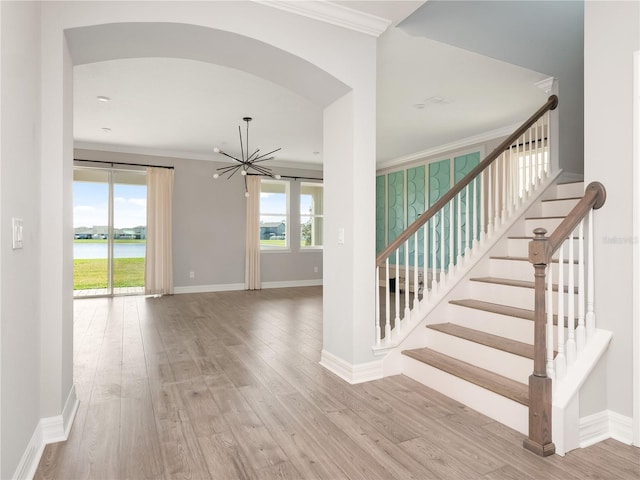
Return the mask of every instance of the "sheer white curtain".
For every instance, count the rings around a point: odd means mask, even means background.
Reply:
[[[261,290],[259,225],[260,219],[260,176],[247,176],[247,190],[249,194],[246,204],[246,249],[245,272],[245,289],[250,290]]]
[[[147,170],[147,231],[145,273],[145,294],[173,294],[172,227],[172,203],[174,176],[174,169],[150,167]]]

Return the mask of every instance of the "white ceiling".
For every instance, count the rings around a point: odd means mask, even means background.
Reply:
[[[203,61],[158,57],[118,59],[77,65],[74,71],[74,134],[76,147],[222,161],[212,150],[217,146],[233,154],[239,154],[238,126],[244,116],[254,117],[250,130],[250,148],[272,149],[282,147],[273,165],[301,164],[320,168],[322,161],[322,105],[312,102],[299,94],[252,74]],[[378,40],[378,101],[377,140],[378,164],[382,165],[460,139],[477,135],[522,121],[546,100],[546,94],[535,86],[545,75],[421,37],[413,37],[392,26]],[[418,1],[345,1],[337,3],[388,19],[395,25],[424,2]],[[98,102],[97,96],[111,97],[109,102]],[[432,103],[440,97],[450,103]],[[73,53],[73,35],[69,36]]]

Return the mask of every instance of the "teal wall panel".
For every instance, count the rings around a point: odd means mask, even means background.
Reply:
[[[425,210],[425,165],[407,169],[407,186],[406,190],[407,196],[407,226],[414,222]],[[418,266],[423,267],[424,245],[424,233],[422,228],[418,232]],[[415,260],[415,242],[413,238],[409,241],[409,264],[413,267]]]
[[[441,269],[441,247],[444,247],[445,259],[445,268],[449,262],[449,231],[448,226],[450,222],[449,217],[449,206],[447,205],[444,212],[444,217],[445,233],[442,237],[441,218],[440,213],[430,220],[429,253],[429,268]],[[449,190],[451,185],[451,180],[450,159],[447,159],[429,164],[429,206],[431,206]],[[436,251],[436,266],[432,265],[432,254],[434,247]],[[435,222],[436,234],[435,240],[432,234],[432,222]]]
[[[386,205],[386,178],[384,175],[376,176],[376,253],[378,253],[384,249],[386,245],[386,223],[385,219]]]
[[[462,255],[466,247],[466,241],[467,221],[472,225],[472,232],[475,239],[478,239],[478,224],[480,191],[478,190],[479,182],[472,182],[469,187],[469,219],[467,220],[466,215],[467,192],[466,189],[461,192],[461,233]],[[480,162],[480,152],[475,152],[470,154],[459,156],[454,158],[454,180],[456,184]],[[458,255],[457,248],[458,243],[456,237],[455,246],[456,250],[455,254]],[[456,224],[456,236],[458,230]],[[473,237],[470,244],[473,244]]]
[[[387,240],[390,244],[405,228],[404,217],[404,171],[388,173],[387,178],[388,184],[387,207],[388,223]],[[398,262],[403,263],[404,261],[403,249],[400,249]],[[394,261],[392,256],[391,262]]]

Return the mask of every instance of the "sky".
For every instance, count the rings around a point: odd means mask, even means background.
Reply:
[[[108,183],[82,182],[74,181],[73,193],[74,228],[81,227],[106,226],[108,222]],[[146,185],[134,185],[114,184],[114,228],[130,228],[146,224]]]

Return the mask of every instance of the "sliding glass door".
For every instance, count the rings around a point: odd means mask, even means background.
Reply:
[[[74,296],[91,296],[144,293],[144,266],[146,246],[146,170],[127,170],[75,167],[74,175]]]

